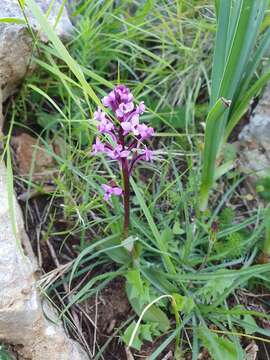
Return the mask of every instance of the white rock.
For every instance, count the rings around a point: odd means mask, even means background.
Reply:
[[[23,220],[20,208],[13,193],[9,196],[8,182],[7,171],[3,162],[0,165],[0,342],[5,342],[13,344],[20,344],[19,359],[44,360],[87,360],[88,356],[78,343],[68,338],[55,312],[46,300],[42,299],[37,289],[35,275],[37,268],[36,260],[24,228]],[[26,75],[32,53],[32,42],[26,26],[8,23],[0,23],[0,146],[1,144],[1,131],[3,123],[2,110],[2,103],[15,89],[20,80]],[[17,0],[1,0],[0,18],[23,18],[19,5]],[[55,30],[62,39],[68,38],[72,29],[70,21],[64,8],[63,14]],[[49,18],[51,25],[55,23],[61,5],[63,0],[55,0]],[[45,13],[52,0],[35,0]],[[39,30],[38,24],[28,11],[29,23],[35,30]],[[48,316],[53,322],[48,320]]]
[[[2,90],[3,101],[15,90],[18,84],[26,74],[32,54],[32,40],[28,30],[25,25],[11,23],[5,22],[7,23],[0,22],[0,86]],[[1,0],[0,13],[0,18],[9,18],[24,19],[18,0]],[[72,25],[69,19],[66,9],[64,8],[62,15],[55,29],[57,34],[64,40],[70,38],[72,30]],[[48,19],[53,27],[55,23],[62,4],[62,0],[54,0]],[[30,26],[36,31],[41,31],[36,19],[32,16],[31,12],[26,9],[26,13]],[[44,13],[48,10],[51,0],[35,0]],[[47,40],[43,33],[39,32],[41,40],[45,41]]]
[[[0,326],[0,340],[10,343],[22,345],[20,352],[21,358],[29,358],[35,360],[71,360],[88,359],[88,357],[78,344],[71,340],[67,337],[61,324],[58,320],[53,310],[46,301],[41,302],[36,286],[35,272],[37,268],[36,262],[27,236],[24,229],[21,211],[14,195],[12,205],[9,201],[7,181],[7,174],[5,166],[2,162],[0,165],[0,192],[1,196],[0,211]],[[44,306],[46,309],[46,315],[55,320],[58,325],[48,321],[44,315]]]

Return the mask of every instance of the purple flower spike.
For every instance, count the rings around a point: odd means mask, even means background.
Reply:
[[[104,191],[104,197],[103,197],[105,201],[108,201],[111,197],[113,195],[120,196],[122,193],[122,189],[119,187],[112,187],[108,185],[104,184],[101,185],[101,186]]]
[[[105,134],[103,143],[97,136],[93,149],[93,154],[104,153],[111,159],[118,161],[120,169],[122,175],[123,189],[119,187],[112,181],[107,185],[103,183],[102,188],[104,191],[104,200],[108,201],[112,195],[119,196],[123,194],[124,217],[123,222],[123,234],[124,238],[128,237],[130,214],[130,177],[134,168],[138,162],[142,160],[151,162],[153,159],[153,152],[147,148],[143,142],[154,135],[154,129],[143,123],[140,124],[140,117],[145,111],[145,106],[143,101],[136,106],[134,104],[134,98],[128,87],[119,84],[115,89],[102,99],[103,105],[111,110],[112,117],[99,108],[94,112],[94,119],[99,122],[97,127],[100,134]]]
[[[94,145],[93,143],[92,150],[93,148],[93,153],[92,151],[93,154],[102,153],[106,151],[105,149],[105,145],[102,143],[98,137],[96,137],[96,141]]]

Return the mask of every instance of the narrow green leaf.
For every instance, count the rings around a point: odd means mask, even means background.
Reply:
[[[0,18],[0,23],[12,23],[26,25],[26,23],[24,19],[15,18],[9,17],[5,17],[7,18]]]
[[[217,17],[217,31],[215,45],[213,60],[212,78],[210,107],[212,107],[218,98],[219,88],[223,75],[226,58],[226,47],[228,30],[229,22],[229,17],[231,5],[231,0],[226,1],[216,1],[216,9],[223,15]]]
[[[50,41],[51,41],[62,60],[65,62],[76,77],[80,83],[85,93],[85,94],[89,95],[92,100],[99,106],[101,106],[100,100],[96,95],[91,87],[87,82],[80,67],[74,59],[70,55],[66,48],[60,39],[50,25],[49,21],[47,19],[41,11],[39,7],[34,0],[25,0],[25,4],[27,4],[36,18],[40,25],[42,30],[47,36]]]
[[[210,111],[206,120],[205,141],[205,146],[203,156],[203,164],[201,185],[200,200],[200,208],[203,212],[206,209],[208,201],[209,192],[213,184],[215,176],[216,160],[220,144],[222,138],[223,122],[224,121],[223,116],[228,109],[230,105],[230,101],[220,98],[218,100]]]
[[[156,225],[148,207],[147,207],[143,197],[138,187],[132,178],[131,177],[130,181],[137,198],[144,214],[148,222],[150,228],[156,241],[156,243],[159,249],[163,254],[162,255],[164,262],[164,264],[168,271],[172,273],[176,273],[174,266],[165,248],[159,231]]]

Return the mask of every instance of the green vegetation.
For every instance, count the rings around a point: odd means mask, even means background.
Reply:
[[[215,7],[211,1],[84,1],[79,2],[73,10],[76,25],[74,40],[64,46],[33,0],[26,0],[50,41],[47,45],[43,45],[36,39],[38,71],[26,80],[9,110],[12,127],[26,129],[38,138],[40,147],[54,159],[56,165],[53,180],[53,189],[48,192],[46,183],[34,179],[35,151],[29,176],[15,179],[26,192],[46,194],[46,208],[41,215],[42,236],[40,240],[45,246],[48,240],[55,245],[58,255],[64,259],[66,246],[69,250],[64,271],[60,277],[57,270],[43,276],[40,282],[41,290],[57,307],[71,334],[83,344],[92,358],[100,360],[113,340],[113,336],[95,347],[77,333],[72,309],[97,295],[118,277],[125,279],[125,291],[134,313],[115,331],[129,350],[140,350],[144,342],[157,340],[149,356],[150,360],[158,359],[166,348],[173,349],[175,359],[182,359],[188,353],[196,360],[203,346],[207,348],[213,359],[242,360],[245,354],[244,345],[252,340],[269,342],[270,331],[261,326],[262,320],[269,320],[268,313],[246,307],[242,300],[241,288],[256,292],[258,286],[269,289],[269,263],[257,264],[256,259],[263,246],[265,237],[269,238],[269,210],[262,208],[247,208],[238,190],[244,186],[244,178],[237,168],[228,171],[236,158],[232,151],[227,162],[216,170],[216,161],[220,149],[236,124],[247,109],[250,101],[259,91],[269,77],[268,71],[254,80],[253,75],[264,71],[260,61],[269,43],[269,35],[264,17],[266,2],[232,1],[234,8],[230,13],[229,1],[216,1],[217,11],[224,13],[216,30]],[[148,111],[142,120],[155,128],[156,134],[149,146],[155,153],[154,163],[140,163],[132,175],[131,231],[127,240],[122,237],[123,210],[120,198],[113,198],[111,203],[104,202],[100,185],[104,178],[113,179],[118,167],[111,169],[105,157],[94,157],[91,152],[96,130],[93,114],[102,97],[119,82],[129,86],[138,101],[144,101]],[[32,202],[29,196],[26,202],[26,221],[28,225]],[[247,62],[260,30],[259,42],[252,60]],[[243,31],[252,24],[254,31]],[[216,31],[217,37],[215,50],[213,46]],[[206,119],[205,145],[203,130]],[[258,16],[255,21],[251,20],[255,12]],[[209,190],[215,190],[209,200]],[[208,80],[212,71],[212,83]],[[232,43],[233,34],[238,36]],[[230,108],[227,100],[232,100]]]
[[[270,79],[270,74],[269,70],[254,81],[255,73],[270,44],[270,29],[266,30],[260,41],[258,47],[254,50],[255,44],[264,20],[264,16],[268,1],[253,2],[253,0],[233,1],[216,1],[218,22],[213,64],[211,84],[210,110],[206,123],[204,157],[202,173],[201,196],[200,206],[203,211],[207,208],[209,194],[214,182],[218,155],[224,142],[228,137],[248,108],[249,104],[252,99]],[[222,97],[226,99],[223,110],[219,110]]]

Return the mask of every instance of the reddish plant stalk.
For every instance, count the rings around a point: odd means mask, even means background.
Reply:
[[[124,211],[124,215],[123,234],[124,238],[128,237],[129,226],[130,216],[130,190],[129,177],[128,160],[123,158],[122,162],[122,166],[123,184],[123,195]]]

